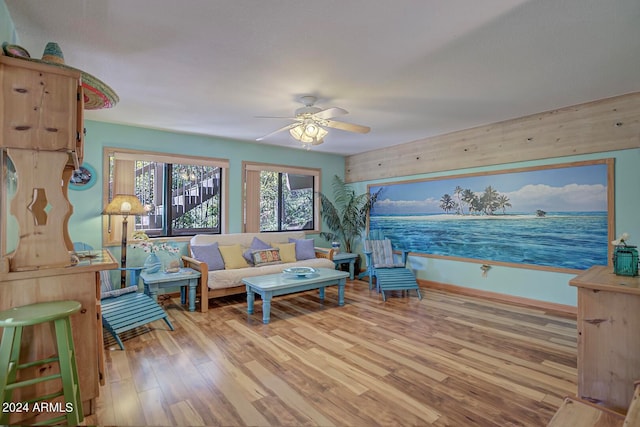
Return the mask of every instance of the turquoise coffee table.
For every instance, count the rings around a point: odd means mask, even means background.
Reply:
[[[270,319],[270,310],[272,297],[315,289],[319,289],[319,295],[320,299],[324,299],[324,288],[327,286],[338,285],[338,306],[344,306],[344,292],[346,280],[349,274],[345,272],[324,268],[316,268],[316,273],[301,277],[282,273],[258,276],[246,278],[241,281],[246,285],[247,295],[247,310],[248,314],[254,314],[254,309],[255,293],[259,294],[262,298],[263,320],[263,324],[268,324]]]

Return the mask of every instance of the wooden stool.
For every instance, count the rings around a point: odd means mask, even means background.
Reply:
[[[22,306],[0,312],[0,327],[4,328],[0,349],[0,401],[5,402],[11,402],[12,393],[14,389],[56,379],[61,379],[63,389],[59,392],[37,397],[27,401],[20,402],[21,405],[29,404],[28,410],[23,412],[31,412],[31,408],[37,407],[37,402],[44,402],[60,396],[64,396],[65,405],[60,408],[63,415],[44,421],[45,424],[51,424],[66,420],[68,425],[78,425],[83,419],[83,412],[80,394],[75,352],[70,321],[70,316],[80,310],[81,304],[76,301],[53,301]],[[47,322],[54,322],[58,356],[36,361],[19,364],[21,340],[24,326],[30,326]],[[58,361],[61,372],[39,378],[16,380],[18,370],[46,364]],[[0,424],[8,424],[11,412],[0,412]]]

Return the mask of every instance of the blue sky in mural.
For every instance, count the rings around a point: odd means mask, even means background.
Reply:
[[[590,165],[535,170],[519,172],[509,172],[478,176],[458,177],[409,183],[382,185],[383,189],[373,210],[371,215],[443,213],[439,203],[444,194],[448,194],[453,198],[456,185],[480,194],[490,185],[500,194],[507,196],[512,206],[506,213],[532,213],[538,209],[557,212],[591,212],[607,210],[607,164],[594,164]],[[375,192],[381,186],[371,186],[370,191]]]

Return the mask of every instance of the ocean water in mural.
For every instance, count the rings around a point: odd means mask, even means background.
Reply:
[[[608,169],[611,165],[606,160],[581,163],[474,175],[455,176],[421,181],[412,181],[370,186],[369,193],[380,192],[370,214],[370,230],[379,230],[393,241],[394,245],[417,253],[571,269],[586,269],[594,265],[606,265],[608,261],[608,248],[613,236],[608,236],[609,206]]]
[[[396,247],[407,249],[413,252],[438,255],[573,269],[586,269],[596,264],[607,265],[607,212],[547,212],[546,216],[522,215],[517,214],[491,217],[477,217],[457,218],[453,215],[429,214],[425,215],[371,216],[369,227],[373,230],[381,230],[385,237],[390,238]],[[480,227],[478,221],[483,221]]]

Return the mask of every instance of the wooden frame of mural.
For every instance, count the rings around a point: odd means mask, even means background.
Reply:
[[[614,239],[614,159],[597,160],[531,167],[368,185],[370,195],[383,188],[369,216],[369,230],[377,230],[392,240],[394,247],[407,249],[414,255],[436,258],[455,259],[486,264],[564,272],[582,271],[594,265],[610,265],[612,247],[609,242]]]

